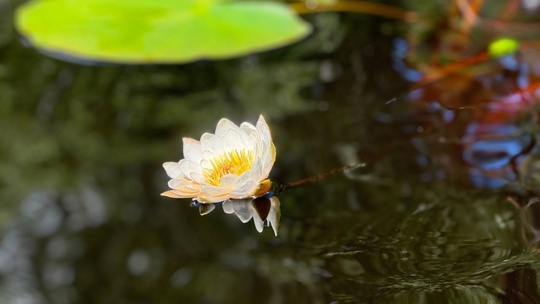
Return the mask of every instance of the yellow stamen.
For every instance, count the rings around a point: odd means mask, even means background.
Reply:
[[[221,182],[221,178],[227,174],[240,175],[245,172],[251,170],[254,158],[254,152],[244,149],[240,150],[234,150],[228,151],[210,160],[212,168],[202,170],[207,183],[215,186],[219,186]]]

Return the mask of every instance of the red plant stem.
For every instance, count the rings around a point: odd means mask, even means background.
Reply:
[[[540,23],[536,22],[507,22],[503,20],[492,19],[484,18],[478,15],[476,8],[472,6],[465,0],[456,0],[456,3],[466,23],[473,24],[477,24],[481,26],[494,32],[499,32],[503,30],[503,29],[509,32],[522,32],[524,31],[533,33],[540,30]]]
[[[472,65],[487,61],[491,59],[487,52],[483,52],[467,59],[453,63],[436,70],[430,75],[428,75],[421,80],[415,83],[415,87],[419,87],[435,81],[445,77],[446,76],[456,72]]]

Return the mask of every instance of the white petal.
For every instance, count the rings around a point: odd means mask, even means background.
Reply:
[[[271,150],[261,158],[262,166],[262,177],[263,179],[267,178],[275,162],[276,154],[275,148],[273,143],[269,149]]]
[[[263,116],[261,114],[257,122],[257,129],[258,131],[265,143],[271,143],[272,141],[270,130]]]
[[[275,161],[276,153],[274,143],[273,145],[271,134],[267,124],[266,123],[263,116],[261,115],[257,123],[257,127],[258,133],[260,137],[260,141],[262,146],[262,151],[261,156],[262,164],[263,178],[267,178]]]
[[[225,195],[230,194],[231,190],[231,189],[213,186],[214,185],[202,185],[201,188],[201,193],[205,196],[212,197],[216,197]]]
[[[280,207],[280,202],[278,198],[279,197],[274,196],[270,198],[271,203],[271,207],[267,220],[269,224],[272,228],[276,237],[277,237],[278,233],[281,214]]]
[[[211,160],[216,157],[216,154],[211,151],[207,150],[204,150],[202,154],[202,159],[199,164],[202,170],[203,169],[212,169],[212,165],[210,161]]]
[[[195,163],[199,163],[201,159],[202,155],[202,151],[201,144],[200,142],[194,139],[186,137],[185,137],[181,140],[183,140],[183,152],[184,158],[189,160]]]
[[[204,146],[205,143],[210,140],[214,138],[215,136],[216,135],[207,132],[203,133],[203,134],[200,139],[201,146]]]
[[[210,159],[208,155],[208,151],[212,153],[210,157],[216,156],[226,151],[226,146],[225,142],[223,138],[215,137],[211,139],[202,144],[202,158],[205,159]]]
[[[203,170],[213,170],[214,168],[212,162],[210,161],[212,158],[208,159],[205,159],[201,160],[200,165],[201,169],[201,173],[205,171]]]
[[[192,162],[186,159],[182,159],[179,163],[181,170],[184,176],[189,177],[190,177],[192,173],[200,173],[201,171],[200,165]]]
[[[195,197],[195,196],[199,195],[201,187],[197,184],[190,180],[184,179],[173,179],[168,182],[168,186],[176,192],[174,193],[180,194],[180,193],[184,196],[192,195],[191,196],[191,197]]]
[[[256,141],[257,136],[257,130],[253,125],[249,124],[249,126],[246,126],[246,124],[242,124],[240,129],[239,130],[240,135],[242,136],[242,140],[247,144],[249,145],[253,145]]]
[[[255,225],[256,230],[260,233],[262,232],[264,227],[264,222],[256,215],[256,211],[255,214],[253,217],[253,221]]]
[[[234,211],[233,202],[230,200],[225,200],[222,205],[223,211],[228,214],[230,214],[234,213]]]
[[[200,186],[196,185],[191,181],[186,179],[180,178],[182,179],[171,179],[168,183],[169,188],[174,189],[182,189],[182,191],[187,192],[199,192],[200,188]]]
[[[243,223],[245,223],[249,221],[253,216],[254,210],[251,206],[250,202],[252,201],[250,200],[231,200],[234,211],[234,212]]]
[[[221,178],[220,185],[220,187],[233,189],[235,184],[239,178],[239,176],[231,174],[227,174]]]
[[[237,198],[241,198],[249,196],[253,191],[254,189],[258,184],[257,182],[251,180],[250,177],[250,172],[245,172],[240,176],[236,182],[232,191],[231,190],[231,195],[232,195]],[[255,186],[252,185],[255,183]]]
[[[237,185],[235,185],[235,189],[230,193],[232,198],[242,198],[249,197],[255,190],[258,185],[258,181],[249,180],[243,184],[238,186],[236,189]]]
[[[185,180],[183,184],[183,185],[187,190],[188,191],[196,192],[200,193],[201,191],[201,184],[198,183],[191,180]]]
[[[165,162],[163,165],[163,167],[170,178],[174,178],[178,177],[181,173],[181,168],[179,163],[175,162]]]
[[[224,201],[228,199],[229,198],[229,194],[226,194],[214,196],[207,196],[207,194],[205,193],[197,197],[196,196],[196,200],[202,203],[219,203]]]
[[[205,147],[207,147],[208,143],[214,140],[215,136],[214,134],[208,133],[204,133],[201,137],[200,141],[202,153],[204,153]]]
[[[262,147],[263,141],[256,128],[252,125],[248,123],[243,123],[241,127],[241,131],[243,132],[244,141],[246,141],[248,146],[251,147],[259,152],[262,151]]]
[[[168,184],[169,188],[174,189],[178,187],[182,184],[183,180],[179,179],[172,179],[170,180],[169,180]]]
[[[262,169],[262,165],[260,160],[256,160],[253,165],[252,169],[250,171],[250,178],[248,179],[255,181],[260,181],[267,177],[263,177],[262,175],[263,173]]]
[[[233,130],[237,130],[240,128],[239,127],[229,120],[225,118],[222,118],[218,123],[216,127],[215,135],[219,137],[224,137],[227,132],[232,129]]]
[[[189,177],[196,183],[201,184],[205,184],[205,178],[203,174],[199,172],[192,172]]]
[[[223,150],[226,151],[236,150],[240,150],[246,148],[251,149],[253,145],[249,145],[250,141],[249,137],[245,135],[241,134],[239,130],[228,130],[223,140],[224,144]]]
[[[256,136],[257,132],[258,132],[255,126],[247,122],[245,122],[240,125],[240,130],[245,134],[249,136],[249,137]]]

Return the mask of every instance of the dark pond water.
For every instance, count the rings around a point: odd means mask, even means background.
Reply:
[[[535,203],[538,192],[538,93],[540,49],[529,33],[509,31],[520,39],[528,39],[517,54],[472,64],[456,72],[444,72],[440,67],[481,54],[498,33],[488,26],[459,35],[446,26],[452,18],[449,5],[412,7],[425,12],[422,22],[411,24],[366,15],[329,13],[305,16],[318,30],[304,41],[282,49],[220,62],[200,62],[176,66],[85,66],[53,60],[21,45],[11,25],[13,10],[20,2],[0,1],[0,230],[0,303],[540,303],[538,250],[540,205]],[[278,238],[267,228],[260,235],[250,222],[246,224],[218,209],[202,218],[188,200],[173,200],[158,195],[167,189],[167,177],[160,164],[182,158],[181,136],[199,137],[203,132],[213,131],[219,118],[253,122],[263,113],[273,133],[278,155],[271,180],[286,183],[351,163],[364,162],[364,167],[289,190],[281,195],[282,217]],[[518,20],[529,21],[539,14],[521,12]],[[423,77],[439,79],[421,86],[413,83]]]

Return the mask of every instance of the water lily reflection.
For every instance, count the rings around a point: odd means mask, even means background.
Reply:
[[[205,215],[213,211],[217,205],[221,205],[225,213],[230,214],[235,214],[244,223],[246,223],[252,219],[258,232],[262,232],[265,224],[272,227],[272,228],[276,237],[278,234],[279,224],[281,212],[280,211],[280,201],[276,196],[268,197],[265,196],[252,199],[242,199],[238,200],[232,199],[228,199],[221,203],[209,204],[204,204],[194,201],[193,205],[199,207],[199,211],[201,215]]]

